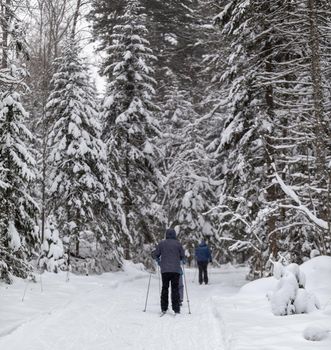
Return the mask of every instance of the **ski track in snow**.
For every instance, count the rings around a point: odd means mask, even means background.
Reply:
[[[0,329],[0,350],[7,350],[133,350],[170,350],[174,349],[207,350],[232,350],[231,341],[231,335],[227,329],[219,308],[219,303],[214,302],[214,295],[223,297],[234,294],[244,282],[245,271],[241,270],[235,275],[216,269],[210,272],[210,285],[199,285],[191,280],[195,274],[195,270],[188,270],[186,275],[192,315],[188,313],[187,300],[185,296],[181,314],[174,317],[169,310],[165,317],[160,318],[159,291],[159,282],[158,275],[152,275],[149,298],[146,312],[142,312],[145,300],[149,275],[143,272],[134,276],[127,276],[125,272],[98,276],[86,277],[87,287],[84,283],[84,277],[73,276],[71,282],[62,285],[59,295],[64,299],[62,304],[56,303],[47,309],[37,312],[32,316],[17,324],[11,325],[9,329]],[[38,298],[38,286],[33,284],[31,290],[27,291],[26,299],[20,307],[30,307],[30,301],[33,297]],[[47,296],[47,281],[45,287],[44,296]]]
[[[212,308],[212,312],[219,324],[219,329],[223,330],[222,331],[222,341],[223,347],[221,347],[225,350],[231,350],[233,349],[232,342],[232,333],[229,331],[227,326],[222,316],[222,315],[219,304],[216,305],[216,304],[213,298],[211,300]]]

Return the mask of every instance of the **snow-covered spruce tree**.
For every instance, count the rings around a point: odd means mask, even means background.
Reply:
[[[200,78],[197,74],[198,71],[197,66],[199,65],[202,52],[199,42],[201,30],[200,23],[202,18],[195,12],[199,1],[195,0],[173,0],[169,3],[162,0],[142,0],[147,11],[148,18],[149,40],[158,59],[156,63],[156,80],[163,83],[158,84],[158,90],[157,97],[158,101],[163,102],[164,92],[167,93],[167,89],[162,89],[165,87],[171,89],[172,79],[169,80],[168,70],[170,70],[180,84],[181,90],[190,92],[191,96],[200,96],[197,88],[200,84]]]
[[[11,1],[7,1],[1,12],[2,49],[0,76],[0,140],[0,278],[10,283],[12,276],[27,277],[31,271],[31,267],[27,261],[35,251],[39,239],[35,234],[35,217],[38,209],[35,202],[30,194],[30,190],[37,176],[35,169],[35,159],[29,147],[33,137],[25,125],[27,114],[21,102],[21,95],[26,89],[23,80],[26,75],[25,70],[19,67],[18,62],[19,55],[23,50],[25,42],[22,36],[21,23],[15,19]]]
[[[229,57],[228,68],[223,76],[228,83],[231,109],[230,119],[225,123],[222,138],[227,140],[227,148],[231,153],[235,150],[234,146],[246,143],[244,150],[234,152],[234,166],[244,156],[244,162],[236,169],[242,169],[243,176],[237,178],[230,170],[230,179],[225,175],[221,207],[225,208],[223,215],[227,222],[231,217],[242,225],[248,227],[248,240],[243,234],[243,240],[238,246],[251,245],[258,254],[254,254],[254,262],[252,266],[264,268],[270,254],[275,258],[279,252],[290,254],[298,263],[302,257],[318,244],[319,239],[312,229],[313,225],[307,225],[308,220],[300,210],[296,210],[275,184],[273,162],[283,178],[289,179],[289,184],[295,184],[302,192],[306,202],[315,211],[324,202],[322,189],[325,185],[325,166],[321,166],[327,158],[320,143],[328,138],[323,125],[322,109],[318,106],[321,94],[316,98],[322,86],[328,86],[328,81],[324,84],[313,78],[319,70],[314,65],[318,65],[318,43],[326,50],[328,46],[327,36],[321,30],[327,26],[320,24],[320,37],[316,31],[316,24],[324,23],[323,12],[327,11],[327,3],[310,1],[282,2],[237,1],[229,3],[217,18],[231,46],[232,53]],[[232,157],[226,156],[225,161],[228,169]],[[251,184],[256,184],[255,199],[250,194],[254,188]],[[224,202],[232,199],[237,204],[233,205]],[[245,157],[251,151],[251,161]],[[247,135],[252,142],[249,147]],[[247,178],[249,168],[253,170]],[[248,126],[252,122],[253,130]],[[319,184],[314,179],[318,179]]]
[[[284,181],[294,188],[300,199],[301,203],[309,208],[316,215],[326,221],[330,221],[329,191],[330,187],[330,171],[328,167],[330,160],[329,143],[330,137],[328,116],[330,112],[329,98],[330,94],[329,66],[331,62],[328,54],[331,44],[328,32],[330,21],[324,14],[331,10],[331,2],[323,1],[308,1],[298,0],[287,4],[284,8],[281,27],[273,24],[275,20],[272,16],[269,20],[275,29],[275,36],[286,38],[287,42],[294,42],[290,49],[286,44],[277,48],[284,58],[281,62],[274,61],[273,66],[274,74],[269,77],[276,82],[274,89],[274,98],[277,109],[285,121],[281,140],[277,139],[282,156],[276,159],[276,166]],[[284,255],[285,251],[291,257],[291,261],[299,263],[309,258],[311,251],[318,249],[321,253],[326,254],[330,252],[330,233],[326,230],[322,230],[312,222],[303,212],[294,208],[292,199],[286,198],[282,201],[283,213],[283,221],[279,236],[279,247]],[[275,78],[279,80],[280,75],[286,83],[280,84]]]
[[[159,207],[156,203],[159,183],[157,165],[158,155],[154,139],[160,133],[156,117],[157,107],[153,104],[154,86],[153,71],[151,64],[155,58],[147,40],[146,17],[143,8],[138,0],[128,0],[123,15],[118,18],[119,24],[115,25],[111,37],[111,44],[107,48],[106,66],[103,73],[108,76],[108,83],[103,112],[103,118],[104,128],[103,137],[108,147],[108,156],[110,167],[122,181],[117,189],[117,196],[122,206],[123,214],[119,219],[121,230],[121,241],[125,249],[125,257],[143,259],[142,253],[144,244],[155,244],[155,238],[154,233],[160,230],[160,225],[155,219]]]
[[[268,175],[271,169],[270,151],[264,141],[265,135],[271,132],[274,121],[274,112],[272,108],[272,103],[268,99],[269,94],[267,85],[259,84],[259,76],[264,73],[264,69],[267,58],[259,54],[264,51],[264,47],[268,38],[259,38],[259,34],[265,31],[263,22],[252,20],[256,14],[255,2],[238,1],[227,4],[224,9],[216,18],[216,23],[221,26],[223,38],[230,44],[226,62],[226,67],[222,75],[217,74],[214,84],[222,86],[214,110],[210,113],[211,125],[218,128],[210,131],[208,138],[210,143],[208,148],[210,155],[216,160],[213,173],[214,178],[220,182],[218,193],[221,225],[219,229],[220,235],[217,240],[240,240],[243,244],[239,247],[245,247],[253,253],[251,263],[253,276],[262,274],[272,248],[272,242],[267,240],[268,234],[274,229],[273,220],[274,203],[277,199],[273,186],[269,184]],[[212,61],[216,68],[223,64]]]
[[[197,68],[197,61],[196,56],[201,56],[201,48],[195,45],[196,39],[192,32],[197,33],[197,24],[198,18],[193,16],[197,1],[188,0],[182,1],[175,0],[170,3],[159,1],[142,0],[140,4],[145,5],[145,12],[148,18],[145,36],[148,40],[158,58],[154,65],[156,71],[154,76],[158,82],[157,91],[155,99],[161,110],[160,117],[164,138],[160,143],[160,147],[171,142],[172,132],[176,132],[178,137],[182,129],[181,123],[174,127],[170,114],[174,112],[180,116],[179,109],[193,108],[193,102],[200,95],[197,91],[201,79],[196,79]],[[162,228],[155,232],[159,239],[163,239],[164,227],[177,223],[179,214],[172,205],[176,202],[179,206],[175,208],[180,210],[182,199],[185,193],[186,186],[180,188],[178,194],[170,189],[169,182],[173,185],[180,175],[169,174],[171,179],[167,180],[167,174],[171,167],[169,160],[165,160],[161,166],[165,180],[158,195],[159,201],[163,205],[155,210],[156,220],[162,222]],[[92,15],[95,34],[101,42],[100,49],[104,49],[112,43],[114,30],[121,20],[125,5],[125,1],[114,1],[110,3],[105,1],[94,1]],[[195,241],[202,231],[196,228],[192,235],[186,236],[189,241],[191,237]],[[105,60],[105,67],[111,65],[113,59],[110,54]],[[186,176],[186,181],[192,183],[188,187],[193,186],[194,179]],[[162,161],[167,155],[167,150],[171,149],[170,145],[162,154]],[[191,122],[198,116],[194,111],[191,115]],[[189,98],[190,102],[180,101],[181,98]],[[172,206],[173,215],[169,215],[169,206]],[[199,168],[198,160],[191,166]],[[187,227],[184,219],[182,228]],[[184,131],[187,138],[190,132]],[[166,130],[174,128],[170,133]],[[184,136],[180,142],[184,144]],[[175,91],[180,91],[177,97]],[[185,167],[182,162],[181,170]],[[188,116],[190,111],[186,110]],[[192,86],[193,80],[196,83]],[[188,158],[188,151],[185,158]],[[178,107],[173,107],[178,103]],[[185,230],[182,230],[183,236]],[[174,96],[175,100],[171,101]],[[165,194],[170,194],[170,197]]]
[[[91,0],[91,11],[88,16],[92,23],[93,27],[93,31],[95,38],[99,40],[99,44],[98,51],[106,50],[107,46],[112,42],[111,35],[113,33],[113,29],[118,23],[118,17],[123,14],[125,3],[124,1],[118,0],[111,1],[105,0]]]
[[[61,269],[66,269],[66,260],[63,243],[60,237],[59,233],[53,218],[49,216],[45,224],[44,239],[41,246],[41,250],[40,257],[38,262],[39,268],[52,272],[57,272]]]
[[[328,214],[327,197],[328,172],[326,166],[328,157],[327,152],[328,135],[325,118],[329,106],[324,96],[328,94],[329,82],[325,75],[327,68],[323,68],[324,62],[329,62],[329,56],[321,54],[328,51],[331,42],[325,32],[327,25],[323,12],[330,10],[330,4],[325,2],[299,1],[274,3],[270,5],[255,3],[254,13],[264,13],[262,22],[269,29],[269,33],[265,35],[265,49],[257,56],[265,58],[265,71],[258,74],[258,84],[266,86],[268,106],[272,106],[274,123],[273,132],[264,135],[265,145],[281,177],[298,191],[303,204],[307,205],[320,217],[326,219]],[[278,198],[278,210],[271,221],[273,228],[269,237],[272,242],[273,255],[278,252],[289,257],[292,261],[300,263],[309,257],[311,250],[317,248],[326,253],[325,240],[318,228],[312,224],[303,212],[292,207],[292,200],[283,195],[277,195],[278,190],[271,186],[269,192],[274,199]],[[294,43],[289,47],[288,42]]]
[[[70,24],[75,21],[77,11],[82,5],[81,0],[59,0],[55,1],[37,1],[38,6],[18,6],[14,11],[20,13],[29,10],[29,30],[27,34],[29,42],[29,52],[30,60],[27,61],[28,72],[27,83],[30,89],[24,97],[26,109],[29,111],[29,127],[33,132],[36,137],[35,149],[38,150],[37,161],[39,171],[41,175],[37,184],[35,191],[40,208],[40,234],[42,241],[44,236],[47,217],[46,203],[47,169],[47,160],[48,154],[47,141],[50,131],[50,122],[45,115],[45,108],[50,91],[50,84],[54,71],[53,60],[61,54],[62,43],[66,36],[74,28]],[[19,4],[21,0],[14,0]],[[54,25],[55,17],[57,25]]]
[[[69,240],[69,254],[80,257],[80,238],[88,236],[97,245],[107,246],[114,263],[120,259],[116,245],[116,232],[108,231],[108,222],[113,219],[111,205],[111,177],[106,162],[107,158],[105,145],[100,138],[100,126],[98,118],[97,99],[94,87],[90,81],[86,64],[79,56],[80,50],[78,44],[72,37],[66,41],[62,56],[55,61],[56,71],[51,82],[52,90],[48,100],[46,114],[52,124],[52,130],[49,136],[50,153],[49,158],[50,169],[49,176],[49,193],[48,200],[50,212],[54,214],[61,235],[67,236]]]
[[[208,211],[207,215],[214,224],[214,234],[208,238],[209,243],[213,250],[215,261],[227,262],[228,261],[241,261],[245,258],[245,254],[241,253],[235,256],[229,251],[228,247],[235,242],[232,240],[242,236],[242,230],[238,230],[232,225],[227,225],[229,215],[226,219],[219,215],[219,207],[225,204],[220,201],[220,196],[223,192],[223,186],[225,181],[223,174],[226,170],[222,153],[225,152],[229,145],[224,147],[224,143],[227,136],[221,134],[232,116],[231,103],[229,99],[230,93],[229,84],[231,78],[227,79],[225,72],[231,72],[231,68],[236,69],[242,65],[241,56],[233,66],[228,60],[232,53],[231,45],[232,35],[226,35],[222,33],[223,27],[219,25],[219,18],[214,15],[228,4],[227,0],[220,1],[204,0],[199,0],[197,8],[201,18],[200,25],[199,46],[203,53],[202,60],[200,64],[199,74],[200,88],[203,91],[201,100],[196,105],[195,109],[200,116],[198,122],[200,133],[203,137],[206,156],[209,160],[206,170],[213,184],[214,189],[213,194],[214,199],[211,198],[206,201],[214,208]],[[225,154],[225,164],[229,160]],[[215,216],[219,216],[216,221]]]
[[[38,237],[34,235],[35,217],[38,210],[35,202],[30,194],[30,186],[36,180],[37,176],[35,169],[36,164],[33,156],[29,148],[29,143],[34,138],[24,124],[27,114],[21,103],[19,92],[14,90],[14,86],[1,93],[0,106],[0,166],[1,170],[0,201],[0,230],[1,244],[3,251],[2,257],[4,270],[1,269],[1,277],[10,280],[10,274],[21,277],[26,277],[29,270],[26,260],[35,250],[38,242]]]
[[[167,70],[163,68],[170,69],[181,83],[181,88],[187,90],[192,90],[192,81],[199,82],[195,75],[197,71],[192,63],[197,61],[195,57],[200,55],[200,48],[195,45],[196,41],[195,35],[199,28],[194,23],[200,19],[194,17],[194,10],[197,4],[197,0],[173,0],[169,3],[162,0],[141,0],[140,3],[145,9],[145,13],[148,19],[146,26],[148,31],[145,36],[158,59],[155,63],[155,79],[163,84],[158,84],[158,93],[156,97],[158,102],[162,102],[164,95],[163,85],[167,83]],[[90,17],[93,21],[94,34],[100,43],[99,49],[104,51],[112,41],[111,35],[115,26],[120,23],[123,14],[126,6],[126,1],[120,0],[93,0]],[[105,60],[106,64],[111,63],[107,58]]]
[[[172,79],[168,78],[169,86],[165,95],[165,102],[161,107],[161,116],[163,136],[160,140],[160,147],[162,151],[162,162],[161,167],[163,176],[162,181],[161,201],[168,228],[178,226],[179,238],[186,248],[186,254],[190,262],[194,255],[194,248],[203,237],[214,235],[213,227],[215,227],[212,215],[205,215],[215,204],[214,192],[216,187],[209,175],[210,163],[204,149],[204,138],[201,132],[201,126],[197,120],[198,116],[194,109],[192,98],[189,93],[179,88],[179,83],[173,74]]]

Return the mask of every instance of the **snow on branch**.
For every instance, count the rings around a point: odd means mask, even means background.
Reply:
[[[274,170],[274,174],[277,181],[284,193],[296,203],[298,205],[282,205],[283,209],[284,208],[299,210],[306,214],[307,217],[319,227],[323,229],[327,230],[329,226],[328,222],[315,216],[305,205],[301,204],[301,202],[298,196],[292,188],[284,183],[284,182],[278,174],[274,163],[272,163],[272,166]]]
[[[238,251],[238,252],[246,250],[250,248],[252,248],[259,253],[260,253],[260,251],[253,243],[249,241],[245,241],[239,240],[228,248],[232,252]]]

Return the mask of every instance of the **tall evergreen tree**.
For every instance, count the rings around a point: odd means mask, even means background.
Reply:
[[[230,223],[236,228],[230,236],[236,240],[240,231],[242,242],[236,247],[250,246],[255,252],[252,259],[252,275],[261,275],[270,257],[276,258],[280,254],[289,254],[292,260],[300,263],[309,250],[319,245],[318,227],[308,224],[309,219],[302,211],[295,209],[275,179],[275,169],[301,192],[303,202],[322,217],[327,213],[323,197],[327,193],[325,180],[326,148],[320,145],[328,139],[324,124],[322,108],[317,105],[322,102],[321,87],[329,84],[322,84],[323,74],[319,69],[328,58],[317,54],[325,51],[329,44],[327,36],[322,32],[326,24],[321,12],[328,10],[326,2],[297,1],[291,2],[228,1],[216,19],[222,28],[222,32],[230,46],[227,67],[220,81],[227,96],[227,113],[219,124],[221,136],[212,141],[211,148],[222,165],[215,173],[222,181],[220,206],[223,210],[221,218],[224,222],[222,232],[229,231],[225,228]],[[220,94],[219,105],[224,101],[223,94]],[[299,247],[300,256],[294,256]],[[318,44],[324,47],[319,52]]]
[[[35,224],[35,217],[37,210],[37,206],[30,193],[30,186],[36,180],[37,176],[35,169],[36,163],[33,155],[28,146],[33,137],[24,124],[27,115],[20,101],[20,94],[16,91],[10,89],[1,93],[0,108],[0,157],[1,179],[0,192],[1,196],[0,203],[0,232],[3,264],[1,270],[1,277],[10,280],[10,274],[21,277],[26,277],[29,270],[26,262],[28,257],[37,248],[38,238],[35,234],[34,228]]]
[[[115,259],[119,258],[115,247],[116,233],[108,231],[107,222],[112,219],[110,194],[111,188],[110,174],[106,162],[107,158],[105,146],[100,137],[100,125],[98,120],[97,99],[93,86],[88,75],[88,70],[84,62],[79,56],[80,48],[73,38],[67,40],[62,56],[56,60],[56,71],[52,80],[52,90],[47,103],[47,116],[52,124],[52,129],[49,139],[50,154],[49,158],[50,168],[49,178],[50,186],[48,203],[56,218],[60,232],[68,237],[72,244],[70,253],[79,256],[79,244],[81,235],[90,232],[98,243],[107,243],[113,251]]]
[[[189,93],[180,89],[176,77],[172,76],[173,80],[165,97],[166,103],[161,106],[161,122],[163,134],[159,142],[163,153],[161,167],[163,176],[162,185],[162,197],[161,201],[163,210],[166,217],[167,227],[173,227],[178,226],[180,240],[186,245],[188,258],[194,258],[194,248],[201,238],[214,235],[214,215],[205,215],[216,203],[214,192],[216,188],[214,181],[209,177],[210,162],[204,147],[204,138],[203,131]]]
[[[128,0],[123,14],[118,19],[118,24],[114,26],[111,38],[112,44],[107,48],[106,66],[103,73],[109,78],[104,106],[103,116],[104,130],[103,137],[108,146],[109,165],[121,180],[117,193],[123,209],[123,216],[120,218],[126,258],[135,257],[141,254],[142,244],[155,243],[154,231],[158,224],[153,216],[158,209],[156,201],[159,182],[158,178],[157,161],[158,152],[155,146],[155,138],[160,133],[156,116],[157,107],[153,104],[154,84],[152,63],[155,59],[147,41],[146,16],[143,8],[138,0]]]
[[[11,276],[27,277],[31,270],[27,260],[37,248],[38,242],[38,236],[35,232],[35,217],[38,210],[37,206],[29,191],[37,177],[35,169],[36,164],[33,154],[29,148],[29,144],[33,140],[33,136],[27,128],[25,124],[28,115],[21,102],[21,94],[24,93],[26,87],[23,82],[27,72],[19,66],[19,56],[25,45],[21,23],[14,17],[12,1],[7,1],[1,12],[2,50],[2,65],[0,71],[0,80],[1,84],[0,91],[0,279],[4,279],[11,283]]]
[[[197,40],[194,34],[201,28],[195,24],[199,19],[195,14],[195,9],[198,4],[198,0],[173,0],[171,3],[160,0],[141,0],[140,3],[145,9],[145,13],[148,18],[146,25],[148,30],[146,37],[149,41],[158,60],[156,63],[156,68],[155,76],[158,82],[163,81],[163,85],[159,86],[158,100],[161,101],[163,96],[163,92],[162,86],[169,82],[167,79],[167,73],[170,69],[181,83],[183,89],[190,89],[193,81],[196,81],[196,72],[197,57],[201,57],[201,51],[199,45],[195,45]],[[104,50],[111,44],[113,39],[112,34],[116,25],[120,23],[126,7],[126,2],[119,0],[110,1],[106,0],[94,0],[92,3],[92,10],[89,17],[93,20],[93,25],[95,36],[100,42],[99,50]],[[109,64],[106,57],[105,65]]]
[[[268,231],[266,220],[270,211],[266,209],[270,206],[266,198],[268,192],[261,192],[262,188],[267,188],[268,167],[267,163],[268,155],[261,138],[268,130],[268,125],[273,122],[264,108],[259,110],[258,106],[266,105],[264,87],[256,85],[258,75],[261,70],[257,53],[264,43],[256,40],[256,35],[262,30],[259,25],[251,26],[251,16],[255,15],[252,9],[253,5],[245,2],[230,2],[224,5],[224,9],[216,19],[216,23],[221,23],[223,42],[230,44],[222,56],[221,54],[210,56],[209,61],[214,65],[213,84],[217,90],[215,95],[212,91],[212,98],[215,102],[214,110],[210,115],[210,129],[208,137],[210,156],[215,159],[213,177],[221,183],[218,190],[219,199],[218,208],[221,208],[220,219],[221,225],[219,229],[220,237],[215,237],[215,242],[230,239],[239,239],[250,242],[249,247],[253,246],[258,255],[253,255],[252,270],[261,270],[260,259],[266,250],[267,256],[262,258],[268,260],[268,243],[255,235],[256,230],[260,233]],[[223,69],[223,73],[219,74],[219,68]],[[219,95],[218,101],[214,98]]]

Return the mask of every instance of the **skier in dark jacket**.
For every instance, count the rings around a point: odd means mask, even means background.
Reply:
[[[197,263],[199,271],[199,282],[200,286],[203,282],[208,285],[208,276],[207,269],[209,261],[210,263],[212,262],[212,258],[210,250],[204,240],[202,240],[198,247],[195,250],[195,256]]]
[[[180,313],[179,279],[180,275],[179,271],[181,270],[180,264],[185,262],[185,257],[184,250],[180,242],[176,238],[176,233],[174,229],[166,229],[166,239],[161,241],[157,246],[155,251],[151,254],[153,258],[160,261],[160,265],[162,278],[161,305],[161,310],[164,314],[168,308],[168,293],[169,285],[171,282],[171,294],[172,308],[175,313]]]

